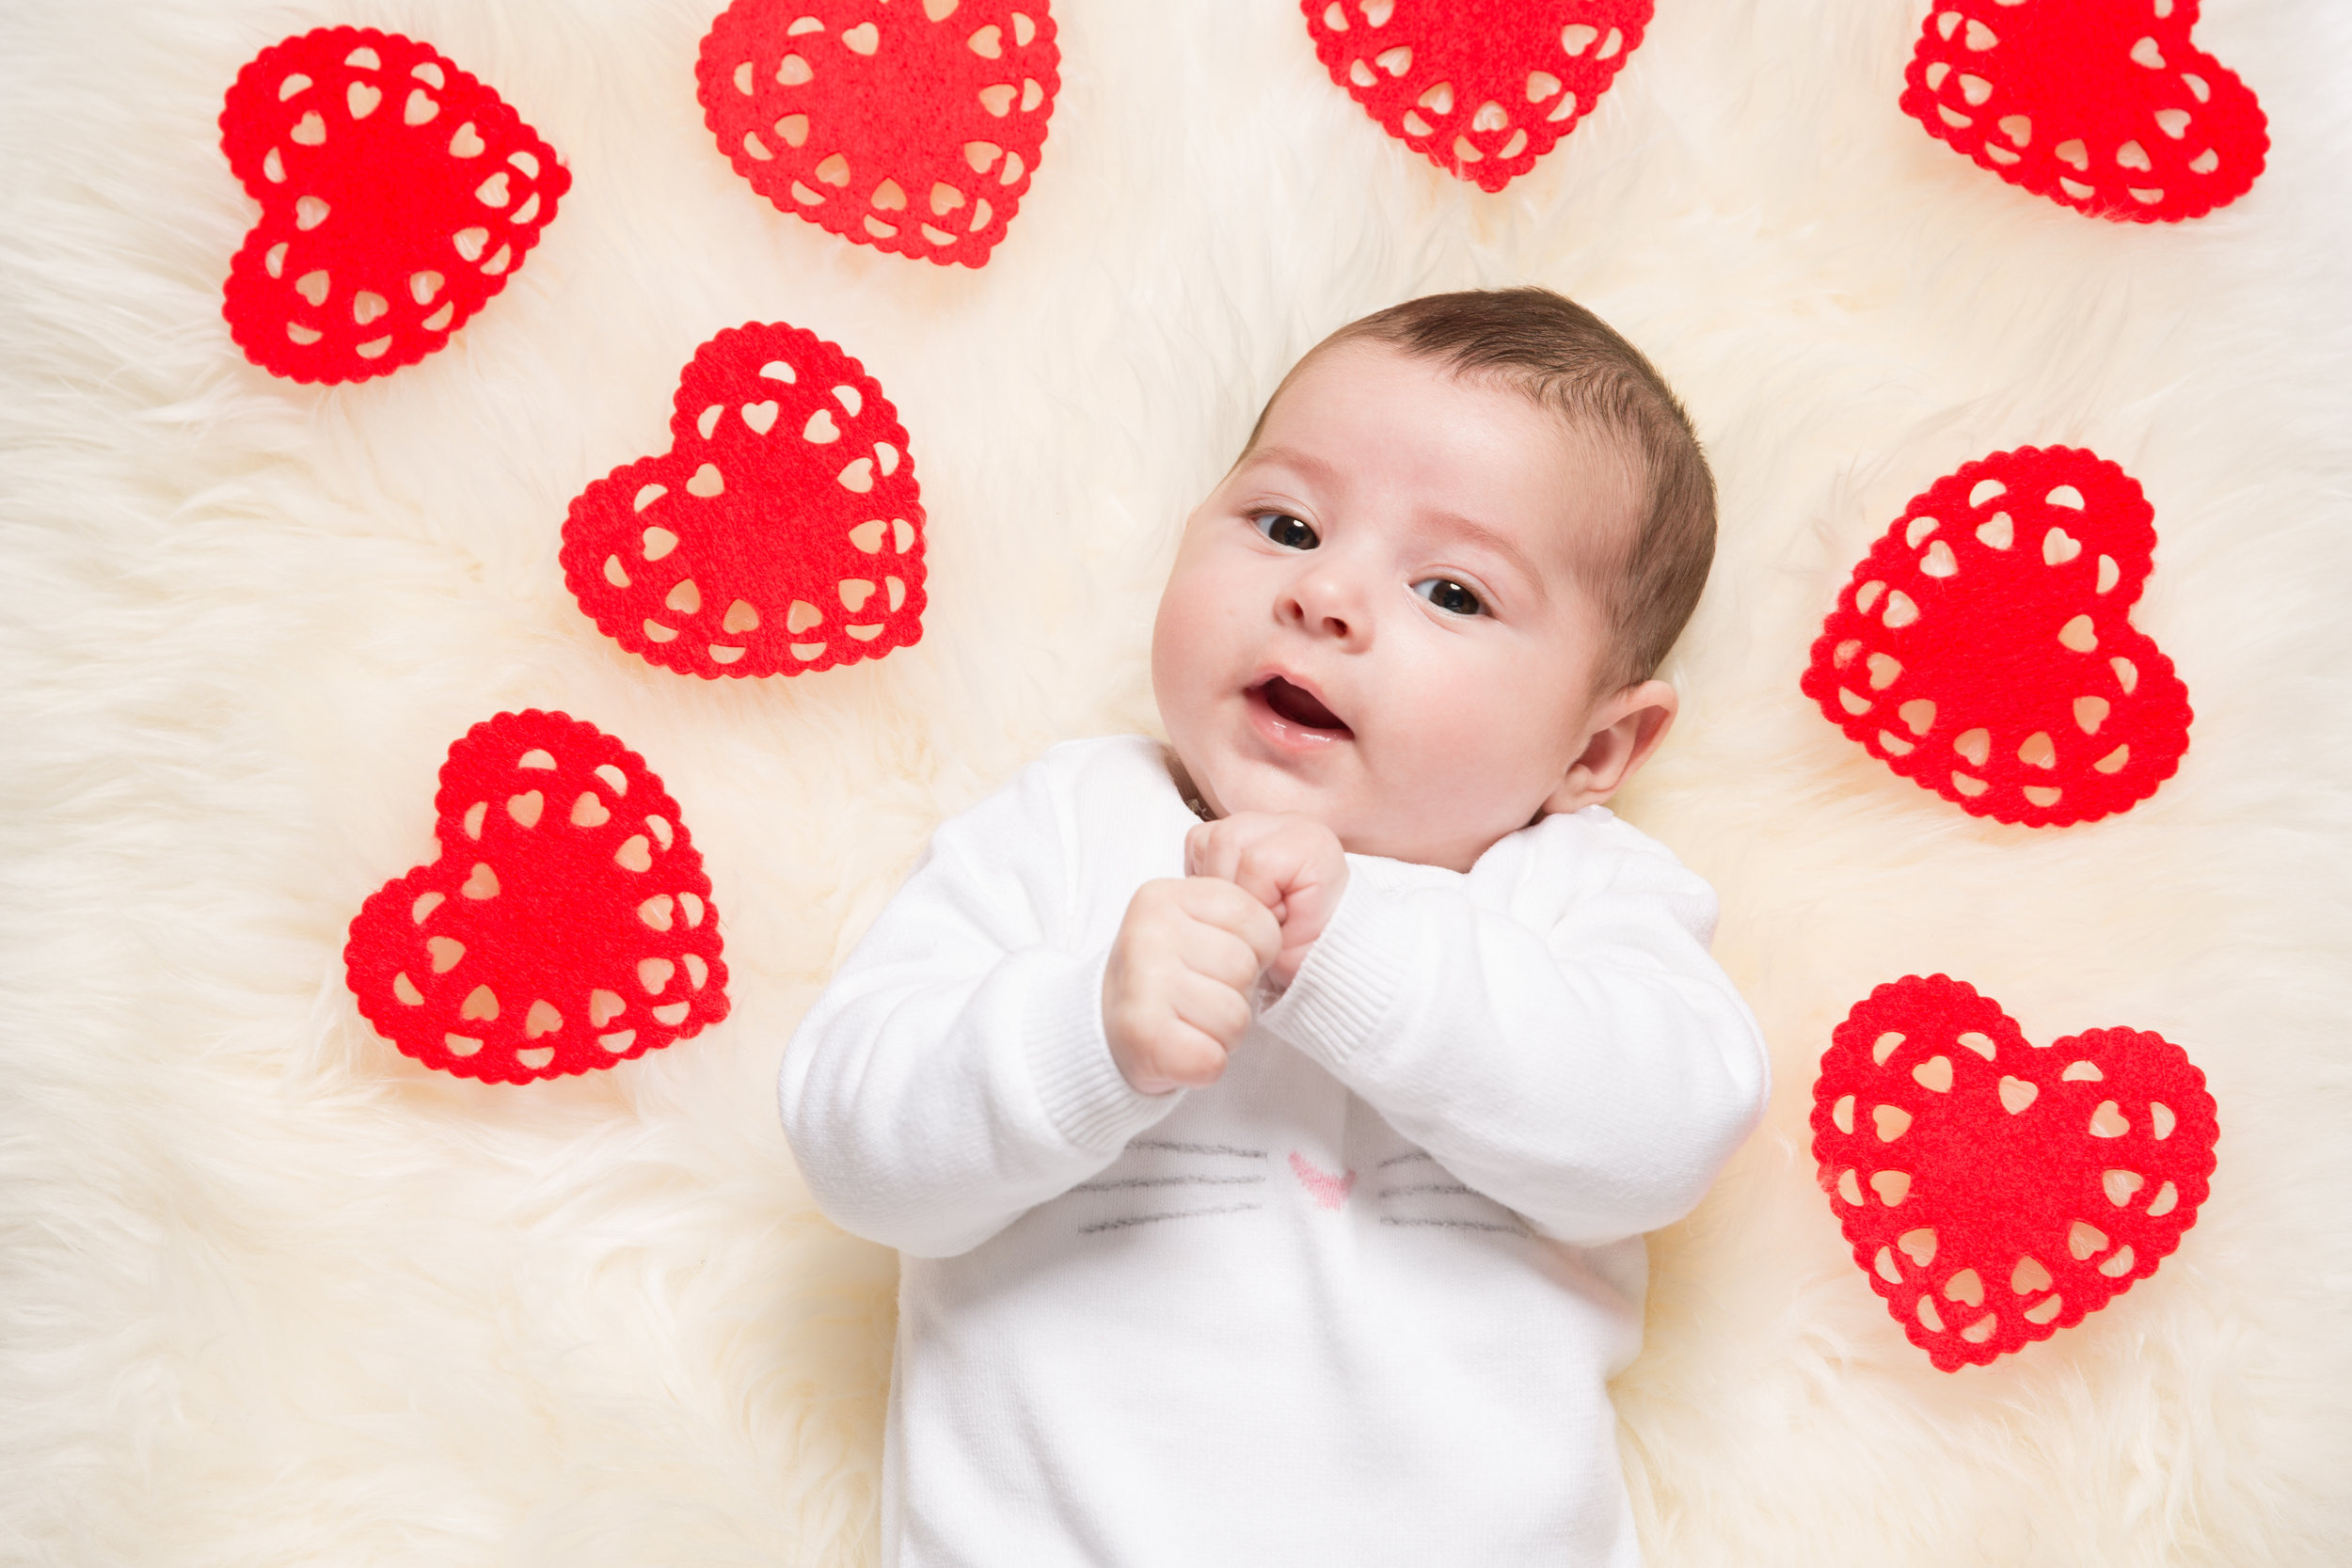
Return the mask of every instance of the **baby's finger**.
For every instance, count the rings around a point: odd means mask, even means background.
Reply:
[[[1221,927],[1202,922],[1195,924],[1175,947],[1175,956],[1184,970],[1240,994],[1248,992],[1271,958],[1261,955],[1247,940]]]
[[[1289,891],[1298,877],[1303,858],[1293,836],[1273,832],[1239,846],[1232,869],[1223,873],[1281,917],[1280,906],[1286,903]]]
[[[1189,832],[1198,840],[1203,864],[1216,863],[1222,873],[1229,873],[1236,856],[1271,836],[1282,835],[1290,819],[1279,814],[1242,812],[1199,826]]]
[[[1188,973],[1172,977],[1168,992],[1168,1002],[1177,1019],[1216,1041],[1222,1050],[1230,1050],[1249,1027],[1253,1013],[1245,991],[1199,973]]]
[[[1237,853],[1263,832],[1263,814],[1244,814],[1200,824],[1187,831],[1185,843],[1187,874],[1204,876],[1223,876],[1229,878]]]
[[[1179,1088],[1206,1086],[1220,1077],[1227,1053],[1223,1045],[1180,1018],[1165,1016],[1141,1047],[1129,1081],[1141,1093],[1157,1094]]]
[[[1251,976],[1278,955],[1281,942],[1280,925],[1262,901],[1231,880],[1203,877],[1188,879],[1182,886],[1185,911],[1198,921],[1240,939],[1255,959]]]
[[[1284,859],[1279,853],[1268,854],[1267,824],[1279,819],[1259,817],[1232,819],[1214,825],[1222,831],[1205,844],[1195,874],[1231,880],[1272,911],[1283,902],[1286,879]]]
[[[1214,877],[1229,879],[1239,847],[1232,827],[1232,819],[1229,818],[1212,823],[1204,823],[1189,831],[1186,841],[1186,863],[1188,876]]]

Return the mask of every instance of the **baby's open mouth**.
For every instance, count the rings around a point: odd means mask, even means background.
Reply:
[[[1303,727],[1348,734],[1352,733],[1346,724],[1311,693],[1280,676],[1274,676],[1256,689],[1256,692],[1275,714],[1288,722]]]

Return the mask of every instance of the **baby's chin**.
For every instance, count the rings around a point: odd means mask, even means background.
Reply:
[[[1191,779],[1194,788],[1212,812],[1220,816],[1254,813],[1289,814],[1308,816],[1344,837],[1356,815],[1339,791],[1269,764],[1247,758],[1228,756],[1191,757],[1178,752],[1178,766]]]
[[[1216,816],[1259,813],[1303,816],[1331,830],[1347,852],[1465,870],[1502,832],[1495,833],[1481,843],[1466,838],[1458,813],[1416,807],[1406,802],[1367,800],[1335,789],[1321,787],[1275,768],[1240,762],[1196,770],[1180,758],[1202,800]]]

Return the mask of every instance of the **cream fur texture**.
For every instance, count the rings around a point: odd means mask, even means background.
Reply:
[[[1147,629],[1175,533],[1293,356],[1343,320],[1418,292],[1537,279],[1588,303],[1647,349],[1688,399],[1724,484],[1724,539],[1708,597],[1670,668],[1688,698],[1678,733],[1623,806],[1721,889],[1721,956],[1766,1024],[1779,1078],[1769,1117],[1694,1217],[1657,1239],[1648,1350],[1619,1387],[1627,1466],[1656,1564],[2325,1564],[2352,1560],[2352,966],[2351,406],[2352,15],[2332,0],[2208,0],[2199,37],[2262,93],[2276,146],[2249,197],[2186,227],[2096,223],[2005,185],[1929,138],[1895,107],[1924,0],[1661,0],[1653,31],[1595,115],[1529,177],[1486,197],[1391,143],[1322,72],[1294,0],[1057,0],[1065,82],[1033,193],[985,271],[943,270],[854,246],[772,209],[731,172],[700,122],[691,67],[716,0],[76,0],[0,8],[0,473],[7,760],[0,794],[0,1559],[29,1563],[869,1563],[895,1262],[814,1213],[778,1131],[770,1090],[788,1030],[935,825],[1061,737],[1152,727]],[[1905,1342],[1846,1254],[1806,1153],[1812,1069],[1844,1010],[1883,979],[1940,970],[1985,989],[2039,1041],[2109,1023],[2161,1031],[2208,1072],[2224,1129],[2211,1203],[2163,1271],[2082,1326],[1990,1368],[1946,1376]],[[1797,691],[1809,642],[1851,566],[1915,491],[1995,449],[2089,444],[2147,486],[2161,541],[2138,619],[2185,673],[2198,718],[2179,777],[2127,816],[2042,833],[1970,819],[1858,752]],[[423,1070],[363,1024],[341,979],[344,927],[369,891],[430,854],[435,771],[469,723],[526,705],[566,708],[641,750],[684,805],[724,914],[734,1017],[700,1038],[583,1080],[498,1089]],[[614,465],[663,448],[675,376],[701,340],[749,319],[806,325],[864,359],[902,411],[929,507],[931,605],[920,646],[822,676],[708,684],[650,668],[602,639],[567,596],[555,559],[567,499]],[[566,156],[577,183],[520,277],[442,353],[380,382],[327,390],[274,380],[237,355],[217,309],[228,261],[255,214],[218,153],[215,117],[239,66],[281,36],[348,21],[421,37],[493,85]]]

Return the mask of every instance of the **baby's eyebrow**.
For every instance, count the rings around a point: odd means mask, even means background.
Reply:
[[[1237,468],[1244,471],[1269,465],[1287,467],[1311,480],[1327,483],[1336,477],[1337,470],[1328,461],[1311,452],[1276,446],[1262,446],[1248,452]]]
[[[1459,514],[1440,510],[1424,513],[1423,520],[1436,533],[1465,540],[1499,558],[1540,593],[1545,585],[1545,578],[1531,557],[1505,534],[1470,517]]]

